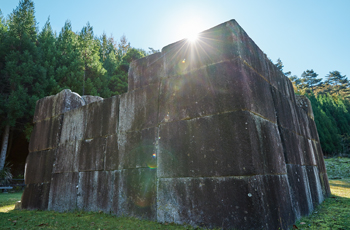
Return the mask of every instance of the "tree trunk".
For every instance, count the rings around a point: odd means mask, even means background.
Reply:
[[[7,151],[9,135],[9,132],[10,126],[8,125],[7,124],[4,130],[2,144],[0,158],[0,170],[2,170],[5,164],[6,155]]]

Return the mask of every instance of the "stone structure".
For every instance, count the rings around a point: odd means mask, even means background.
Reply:
[[[25,180],[27,185],[22,198],[22,208],[63,211],[72,210],[101,211],[118,215],[125,215],[163,222],[187,223],[196,226],[248,229],[286,229],[302,216],[308,215],[330,192],[322,153],[310,103],[307,98],[295,96],[291,82],[274,65],[233,19],[201,33],[197,42],[193,43],[183,40],[163,48],[162,52],[134,61],[129,70],[129,91],[122,95],[104,99],[82,97],[67,90],[38,101],[34,118],[34,129],[30,143]]]

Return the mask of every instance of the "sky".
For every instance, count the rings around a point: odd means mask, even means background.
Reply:
[[[350,78],[350,0],[257,0],[178,0],[174,1],[164,0],[127,0],[123,1],[115,0],[33,0],[35,5],[35,15],[40,31],[49,17],[53,30],[59,33],[66,20],[70,20],[74,31],[79,32],[88,21],[93,28],[95,36],[100,36],[104,33],[112,36],[117,40],[124,34],[133,47],[146,50],[150,47],[161,50],[164,46],[187,37],[194,32],[200,32],[234,18],[259,47],[275,63],[279,57],[284,65],[284,71],[291,71],[293,75],[300,76],[306,69],[313,69],[320,77],[324,77],[331,71],[337,70]],[[18,6],[19,0],[0,0],[0,8],[4,16],[9,15]]]

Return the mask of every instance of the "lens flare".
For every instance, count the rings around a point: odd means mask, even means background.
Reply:
[[[192,34],[188,34],[190,35],[186,38],[190,41],[188,42],[192,42],[193,43],[194,41],[195,43],[198,38],[198,33],[190,33]]]

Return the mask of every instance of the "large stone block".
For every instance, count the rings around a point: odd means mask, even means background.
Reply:
[[[292,132],[288,129],[282,128],[284,127],[279,127],[280,134],[283,147],[283,150],[286,164],[289,164],[304,165],[304,153],[305,149],[303,149],[305,145],[303,142],[304,138],[293,132]]]
[[[302,134],[301,132],[301,128],[299,118],[300,120],[299,112],[299,108],[294,104],[285,96],[275,88],[271,86],[271,90],[273,98],[278,124],[278,125],[290,130],[291,131],[297,134]]]
[[[183,75],[163,80],[160,88],[159,105],[159,121],[160,123],[193,118],[238,110],[248,110],[258,114],[273,122],[277,122],[274,110],[274,105],[269,83],[263,79],[260,75],[247,66],[239,59],[235,60],[227,61],[204,67]]]
[[[115,96],[98,102],[92,103],[86,106],[86,130],[85,139],[88,139],[96,137],[109,135],[117,133],[119,116],[119,96]]]
[[[268,68],[266,64],[267,57],[250,38],[235,20],[231,20],[210,29],[199,34],[196,42],[192,43],[185,39],[167,46],[162,49],[165,60],[165,71],[167,77],[181,75],[187,72],[209,65],[224,61],[240,58],[259,74],[265,78],[268,74]]]
[[[156,53],[134,61],[130,63],[130,66],[128,78],[128,92],[151,84],[159,84],[161,77],[165,77],[164,68],[164,61],[162,53]]]
[[[112,197],[114,192],[118,192],[113,190],[114,187],[113,182],[114,173],[111,171],[108,172],[104,171],[94,171],[92,172],[80,172],[79,175],[78,196],[77,199],[77,208],[81,210],[99,212],[97,211],[102,211],[106,213],[110,212],[112,204]]]
[[[267,65],[269,70],[268,77],[270,83],[274,88],[276,90],[289,100],[294,104],[296,103],[295,95],[294,93],[294,89],[292,83],[289,79],[289,78],[284,75],[284,73],[277,68],[274,63],[273,64],[270,60],[266,60]]]
[[[326,173],[326,168],[324,160],[324,156],[322,151],[320,143],[316,141],[313,141],[313,143],[315,154],[317,165],[318,169],[320,173]]]
[[[314,115],[312,110],[312,106],[310,100],[304,95],[295,95],[296,101],[296,103],[298,106],[299,107],[305,111],[309,118],[312,118],[310,119],[314,120]]]
[[[266,176],[256,175],[258,176],[240,177],[233,177],[169,178],[160,178],[158,184],[157,211],[157,219],[161,222],[174,222],[180,224],[186,223],[196,226],[203,226],[211,228],[216,227],[227,229],[287,229],[287,226],[294,222],[295,218],[290,201],[290,196],[288,182],[286,175],[276,175]]]
[[[42,120],[35,123],[34,128],[31,135],[31,138],[29,146],[29,152],[33,152],[56,148],[60,138],[61,131],[62,115],[61,116],[57,116],[47,120]]]
[[[63,211],[74,210],[78,207],[76,206],[77,202],[77,193],[79,177],[79,173],[75,172],[71,173],[63,173],[53,174],[52,177],[49,198],[48,209],[51,210],[63,212]]]
[[[75,93],[68,89],[64,89],[66,90],[63,90],[59,93],[55,95],[46,97],[41,99],[37,101],[36,106],[35,114],[34,115],[33,122],[35,123],[38,121],[50,118],[64,113],[70,110],[81,107],[81,106],[85,105],[85,103],[83,99],[76,93]]]
[[[43,151],[36,152],[32,152],[28,155],[26,160],[25,179],[25,183],[28,184],[46,183],[50,183],[51,181],[51,175],[53,166],[53,162],[55,157],[55,149]]]
[[[67,142],[73,142],[77,140],[83,140],[86,129],[86,106],[77,109],[66,112],[64,115],[61,134],[60,141],[61,144]]]
[[[159,84],[152,84],[136,90],[127,93],[120,96],[120,111],[119,130],[120,132],[141,130],[146,128],[155,127],[157,124],[158,108]]]
[[[320,182],[322,187],[322,192],[324,197],[329,197],[331,194],[330,187],[328,179],[327,173],[321,173],[319,174],[320,178]]]
[[[291,164],[287,164],[287,169],[288,181],[290,186],[292,198],[292,202],[297,218],[311,214],[314,208],[312,200],[308,177],[306,170],[306,166],[295,165]]]
[[[78,154],[79,160],[79,171],[93,171],[104,170],[104,164],[106,153],[106,138],[104,137],[97,137],[99,138],[91,139],[87,139],[81,142],[81,150]]]
[[[118,137],[119,153],[119,169],[132,168],[157,168],[157,163],[156,148],[158,141],[158,128],[150,128],[148,129],[144,129],[140,131],[128,132],[124,133],[120,133]]]
[[[312,139],[312,135],[310,128],[311,126],[309,122],[312,121],[313,124],[315,122],[308,117],[306,112],[302,109],[298,107],[295,107],[299,109],[297,109],[297,114],[299,122],[300,130],[300,134],[306,138],[311,139]],[[316,138],[315,140],[317,140]]]
[[[46,210],[48,206],[48,202],[50,187],[50,183],[40,183],[36,184],[27,184],[22,196],[21,200],[22,206],[23,209],[44,210]]]
[[[119,153],[118,140],[118,136],[119,135],[116,134],[106,137],[106,148],[105,163],[104,170],[109,170],[107,171],[114,170],[118,170],[119,162]]]
[[[81,148],[81,141],[74,141],[72,142],[68,142],[62,143],[57,147],[55,161],[53,167],[53,173],[74,172],[78,172],[79,164],[79,160],[78,153],[80,152]]]
[[[312,200],[314,204],[314,206],[316,206],[321,203],[324,199],[324,197],[322,187],[321,185],[319,172],[317,167],[315,166],[306,166],[307,174],[308,176],[311,193]]]
[[[160,126],[159,131],[159,148],[157,156],[158,172],[158,177],[194,177],[217,176],[233,176],[265,174],[282,174],[286,173],[285,162],[282,146],[278,129],[276,125],[266,120],[247,111],[236,111],[238,112],[227,113],[190,120],[185,120],[174,122],[166,123]]]
[[[119,192],[118,200],[119,204],[118,215],[125,215],[132,216],[144,219],[155,220],[157,219],[157,203],[156,199],[157,197],[156,174],[156,170],[147,168],[141,168],[137,169],[129,169],[121,170],[119,182],[118,186]]]

